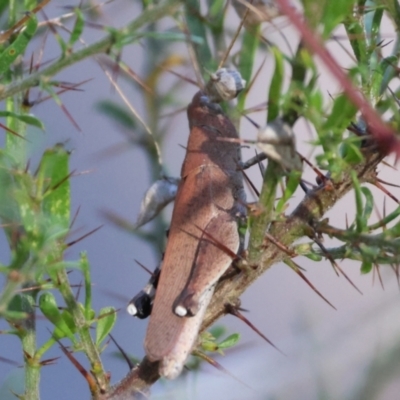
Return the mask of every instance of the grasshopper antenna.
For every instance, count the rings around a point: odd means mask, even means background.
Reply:
[[[202,89],[204,86],[202,76],[199,65],[196,61],[195,49],[194,48],[193,43],[190,38],[189,28],[185,25],[183,30],[185,37],[186,35],[186,40],[188,47],[190,61],[196,77],[198,87]]]
[[[250,10],[247,8],[245,11],[240,23],[228,47],[218,66],[219,70],[225,63],[236,41],[245,22]],[[251,0],[252,3],[253,0]]]

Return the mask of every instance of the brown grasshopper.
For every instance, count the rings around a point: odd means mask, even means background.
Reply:
[[[145,340],[145,350],[149,361],[160,361],[159,373],[163,376],[171,379],[178,376],[193,348],[207,307],[211,299],[216,283],[232,262],[232,253],[237,254],[241,240],[238,233],[237,218],[245,213],[244,207],[245,199],[241,172],[237,168],[240,162],[240,144],[221,141],[219,138],[238,138],[237,132],[233,124],[222,111],[219,105],[213,102],[203,91],[199,91],[194,97],[187,111],[190,130],[186,155],[181,172],[181,178],[175,201],[166,250]]]

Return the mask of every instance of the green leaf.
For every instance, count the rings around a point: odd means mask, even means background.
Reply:
[[[345,140],[342,144],[340,150],[341,153],[344,159],[348,164],[352,164],[352,165],[360,163],[364,158],[362,153],[360,149],[360,144],[358,139],[356,143],[349,141],[351,140]]]
[[[362,254],[363,258],[365,258],[365,262],[367,260],[369,261],[374,260],[378,257],[381,252],[381,248],[377,246],[369,245],[368,245],[364,243],[359,243],[358,248],[359,246],[359,249]]]
[[[46,150],[41,160],[38,175],[38,186],[41,191],[43,196],[42,209],[47,218],[51,219],[51,224],[60,226],[63,230],[68,230],[70,221],[70,180],[68,176],[69,170],[69,152],[65,150],[61,144]]]
[[[15,294],[12,298],[7,307],[7,310],[4,316],[7,320],[15,322],[28,318],[28,312],[32,311],[32,307],[28,299],[22,294]]]
[[[224,14],[225,1],[223,0],[208,0],[209,6],[209,15],[212,19],[217,18],[223,14]]]
[[[96,330],[96,345],[100,345],[103,340],[105,339],[112,329],[116,321],[117,316],[116,315],[116,311],[114,307],[106,307],[101,309],[99,314],[98,319]]]
[[[324,9],[326,5],[326,2],[328,2],[331,0],[322,0],[318,1],[312,0],[302,0],[305,18],[310,29],[315,30],[321,22],[322,17]]]
[[[371,191],[366,187],[362,187],[361,190],[366,200],[363,213],[363,220],[367,223],[372,213],[374,206],[374,199]]]
[[[381,80],[381,84],[379,92],[379,94],[382,94],[386,90],[388,85],[394,74],[397,70],[397,56],[390,56],[385,58],[380,62],[379,66],[380,72],[383,76]]]
[[[91,321],[94,317],[92,307],[92,286],[90,272],[90,267],[86,252],[82,252],[80,256],[79,265],[84,277],[85,283],[85,299],[84,314],[87,321]]]
[[[202,340],[201,344],[201,348],[205,351],[211,352],[215,352],[218,351],[219,348],[217,343],[215,341],[211,340]]]
[[[398,1],[394,0],[375,0],[375,3],[384,5],[387,11],[388,16],[393,20],[397,28],[397,31],[400,31],[400,5]]]
[[[361,272],[362,274],[366,274],[371,272],[373,266],[372,262],[367,261],[363,261],[361,265]]]
[[[11,111],[0,111],[0,117],[12,117],[17,119],[29,125],[35,126],[36,127],[42,130],[44,130],[44,126],[42,122],[36,117],[32,115],[28,114],[18,114]]]
[[[69,337],[73,343],[76,341],[72,332],[65,320],[62,316],[60,312],[55,298],[53,294],[49,292],[45,292],[40,295],[39,301],[39,307],[45,317],[53,324],[55,328],[53,333],[55,337],[59,339],[65,337]]]
[[[282,196],[279,200],[276,206],[276,210],[277,214],[282,213],[287,201],[292,197],[298,186],[300,182],[302,173],[299,171],[294,170],[290,172],[287,180],[287,184],[284,192]]]
[[[367,22],[365,25],[366,29],[366,34],[369,39],[371,52],[375,49],[375,45],[376,45],[379,39],[380,30],[384,9],[383,7],[376,7],[374,13],[373,11],[372,16],[369,15],[365,18]]]
[[[324,151],[323,155],[318,157],[319,164],[321,168],[327,167],[331,173],[332,179],[336,180],[341,178],[344,169],[346,165],[341,156],[340,158],[340,147],[344,140],[343,135],[349,125],[355,117],[357,109],[348,99],[345,95],[342,94],[335,99],[332,110],[326,121],[319,125],[315,126],[318,136],[319,142],[322,146]]]
[[[218,351],[218,346],[216,342],[216,336],[210,331],[214,331],[214,327],[209,331],[206,331],[200,334],[200,343],[201,347],[204,351],[213,352]],[[218,336],[222,335],[224,330],[226,330],[222,327],[217,327],[216,332]]]
[[[349,39],[350,45],[351,45],[355,56],[357,60],[360,64],[365,64],[367,60],[367,43],[364,30],[359,21],[353,18],[346,21],[345,24],[346,32]]]
[[[386,225],[395,219],[399,216],[400,216],[400,206],[396,208],[396,209],[381,220],[373,224],[368,227],[368,231],[372,231],[377,229],[381,227]]]
[[[68,43],[68,48],[72,48],[75,43],[75,42],[79,40],[82,34],[84,28],[85,20],[84,22],[84,17],[82,12],[79,8],[75,8],[74,13],[75,11],[76,17],[76,18],[74,26]]]
[[[366,226],[366,222],[364,219],[362,195],[362,192],[359,180],[355,171],[351,171],[351,178],[352,178],[355,195],[356,205],[356,229],[358,233],[360,233],[364,231]]]
[[[240,338],[240,334],[236,333],[234,333],[229,336],[221,342],[218,345],[219,349],[226,349],[234,346],[238,342]]]
[[[351,10],[356,0],[333,0],[335,1],[328,0],[325,4],[323,11],[322,22],[324,26],[323,37],[328,38],[333,30],[351,13]]]
[[[388,229],[384,230],[383,234],[386,240],[387,239],[391,239],[400,237],[400,222],[398,221],[397,223]]]
[[[283,56],[280,50],[276,47],[272,47],[272,52],[274,56],[275,62],[275,68],[274,72],[269,89],[268,100],[268,112],[267,123],[272,121],[276,119],[279,115],[279,101],[281,97],[281,93],[282,89],[284,74],[284,61]]]
[[[209,333],[216,339],[220,338],[226,331],[226,329],[224,326],[218,325],[216,326],[215,326],[210,329],[209,328]]]
[[[136,125],[135,121],[131,113],[122,106],[118,104],[108,100],[104,101],[101,101],[96,104],[96,109],[103,114],[105,114],[116,122],[120,124],[125,128],[132,131],[135,129]]]
[[[26,312],[16,311],[7,310],[3,315],[6,320],[11,321],[17,321],[25,319],[29,316],[28,315]],[[16,332],[14,333],[18,335],[18,333]]]
[[[257,50],[259,45],[259,35],[258,35],[260,28],[255,26],[255,33],[247,30],[244,33],[239,56],[239,60],[238,69],[241,74],[242,78],[248,83],[250,82],[251,78]],[[247,93],[247,90],[243,90],[238,97],[238,101],[237,108],[239,112],[243,112],[245,105],[245,101]]]
[[[31,14],[29,19],[27,22],[26,27],[21,30],[14,42],[0,53],[0,75],[1,75],[8,71],[13,62],[17,59],[18,56],[24,53],[28,44],[32,38],[36,31],[38,23],[35,15]]]
[[[74,333],[77,331],[77,327],[71,314],[68,310],[64,309],[61,314],[61,317],[65,323],[68,327],[70,331]]]
[[[12,167],[13,163],[11,158],[4,151],[0,149],[0,219],[5,226],[4,229],[10,241],[12,234],[12,227],[6,227],[10,224],[16,224],[20,223],[21,219],[19,208],[14,195],[15,183],[12,171]]]
[[[308,254],[304,254],[304,256],[313,261],[314,261],[318,262],[322,260],[323,257],[319,254],[313,253],[306,253]]]
[[[69,48],[68,45],[63,38],[58,32],[56,29],[53,33],[53,37],[55,38],[58,43],[60,47],[61,53],[61,58],[64,58],[68,52]]]
[[[350,101],[346,95],[340,95],[335,99],[332,111],[326,121],[323,125],[323,129],[326,130],[333,129],[340,132],[344,131],[352,120],[358,110],[356,106]]]

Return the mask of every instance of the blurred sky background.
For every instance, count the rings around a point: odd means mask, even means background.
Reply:
[[[153,398],[210,400],[217,399],[392,399],[399,398],[400,382],[396,377],[400,371],[400,294],[395,276],[388,267],[381,267],[385,290],[376,282],[372,286],[372,275],[361,276],[359,262],[340,263],[346,272],[364,294],[357,293],[343,277],[338,278],[327,261],[315,263],[307,259],[300,259],[298,264],[307,269],[307,276],[336,307],[336,312],[323,301],[292,271],[284,265],[276,265],[255,283],[242,297],[242,306],[250,311],[246,315],[286,356],[279,353],[234,317],[226,317],[217,323],[226,327],[228,333],[239,332],[242,336],[237,348],[227,351],[225,357],[217,357],[218,361],[241,382],[203,363],[200,373],[188,374],[174,382],[158,382],[153,389]],[[32,165],[38,162],[44,149],[57,143],[68,141],[67,147],[73,150],[70,170],[88,172],[72,179],[72,213],[81,208],[72,237],[78,237],[104,223],[104,228],[68,250],[68,259],[76,260],[81,250],[86,250],[91,264],[95,310],[112,305],[120,310],[113,335],[127,352],[138,357],[143,357],[143,341],[147,322],[130,317],[125,311],[126,303],[147,281],[148,275],[133,262],[135,258],[153,270],[160,258],[145,242],[115,226],[101,215],[101,211],[110,210],[134,223],[142,197],[151,183],[147,161],[142,151],[128,143],[126,132],[96,110],[96,102],[107,99],[122,103],[96,61],[89,59],[62,72],[56,78],[63,81],[74,82],[93,79],[83,86],[84,92],[69,92],[62,96],[63,102],[83,131],[78,132],[57,105],[50,100],[32,109],[33,113],[44,121],[46,132],[31,129],[29,133],[32,142]],[[56,365],[43,368],[41,386],[43,400],[89,399],[88,385],[56,345],[45,358],[61,356]],[[170,176],[178,176],[185,151],[178,144],[185,145],[188,134],[187,115],[183,112],[173,117],[163,151],[165,166]],[[139,1],[114,0],[102,8],[103,15],[98,23],[119,27],[138,16],[141,8]],[[266,62],[248,99],[247,106],[259,104],[265,100],[273,66],[272,57],[267,54]],[[12,382],[16,392],[23,373],[21,369],[0,362],[0,400],[15,398],[7,390]],[[128,366],[113,355],[117,350],[111,342],[103,355],[104,362],[114,384],[128,372]],[[354,194],[349,194],[328,213],[335,226],[345,227],[345,211],[351,223],[354,212]],[[144,43],[127,46],[122,53],[123,59],[134,71],[143,76],[143,58],[147,48]],[[5,335],[1,337],[0,355],[22,363],[19,340]],[[126,95],[142,116],[146,118],[142,95],[130,83],[120,77],[118,82]],[[300,152],[310,154],[308,143],[313,137],[305,123],[297,123],[295,128]],[[338,85],[321,66],[321,85],[327,98],[340,92]],[[180,104],[176,108],[185,107],[197,89],[189,85],[181,85],[175,95]],[[77,1],[53,0],[45,10],[49,18],[61,15],[64,5],[78,5]],[[50,60],[59,55],[58,45],[50,33],[45,49],[44,61]],[[298,41],[297,35],[281,17],[275,21],[292,44]],[[351,59],[333,42],[328,45],[343,66],[351,65]],[[270,40],[288,49],[277,30],[266,24],[266,34]],[[83,37],[89,45],[104,35],[101,31],[87,28]],[[381,165],[381,178],[393,182],[398,181],[398,173]],[[254,139],[256,132],[250,124],[242,122],[240,131],[243,138]],[[7,263],[8,251],[4,236],[0,233],[0,261]],[[46,323],[39,320],[39,344],[43,343],[49,336]],[[176,77],[166,74],[162,77],[166,90],[176,84]],[[231,8],[227,14],[234,29],[240,20]],[[187,57],[187,47],[181,43],[172,48],[183,57]],[[261,178],[256,166],[250,174],[259,187]],[[376,193],[376,207],[382,211],[383,195]],[[266,114],[261,113],[251,116],[260,124],[264,123]],[[385,26],[387,40],[394,31],[388,20]],[[181,71],[193,78],[194,74],[189,65]],[[70,276],[75,283],[79,283],[79,272],[73,272]],[[314,174],[306,169],[305,178],[314,182]],[[292,208],[303,195],[299,191],[291,204]],[[162,22],[165,29],[174,25],[172,20]],[[388,213],[396,204],[387,198]],[[36,50],[41,46],[38,38],[30,50]],[[255,154],[253,149],[246,150],[245,159]],[[120,144],[120,152],[106,152]],[[1,320],[0,330],[8,326]],[[263,61],[263,53],[259,56],[258,65]]]

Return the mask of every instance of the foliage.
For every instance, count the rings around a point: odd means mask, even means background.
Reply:
[[[58,72],[89,57],[104,53],[121,71],[131,71],[118,59],[122,49],[140,41],[146,41],[149,50],[146,63],[155,66],[142,83],[148,123],[135,112],[109,102],[100,103],[100,108],[128,128],[137,127],[134,143],[143,149],[148,158],[153,181],[165,174],[160,148],[163,144],[164,128],[159,125],[160,116],[176,101],[173,92],[163,93],[159,88],[163,70],[185,63],[174,53],[173,42],[186,41],[191,46],[199,75],[207,80],[233,36],[225,18],[225,1],[209,1],[206,8],[195,0],[186,1],[168,0],[161,2],[143,1],[143,13],[123,28],[103,27],[104,37],[94,44],[79,46],[92,10],[91,2],[72,8],[67,17],[74,21],[67,35],[60,35],[52,23],[41,17],[40,11],[49,1],[24,0],[0,6],[4,31],[0,36],[0,74],[3,78],[0,90],[0,99],[4,101],[0,116],[7,121],[2,127],[5,137],[4,146],[0,151],[0,224],[6,235],[11,255],[9,262],[0,265],[5,283],[0,293],[0,317],[8,321],[10,328],[6,333],[20,338],[25,365],[25,393],[18,394],[25,399],[38,399],[41,368],[53,361],[45,358],[48,350],[57,343],[64,343],[62,349],[85,377],[94,399],[115,399],[122,393],[133,393],[145,390],[157,379],[156,366],[146,360],[120,384],[112,389],[101,359],[104,343],[116,322],[116,311],[112,306],[93,311],[89,260],[85,253],[75,262],[64,261],[64,252],[73,244],[67,240],[72,227],[69,153],[62,143],[44,151],[36,170],[29,163],[26,134],[28,126],[44,129],[44,123],[30,113],[34,104],[29,102],[29,88],[36,87],[49,94],[69,116],[56,91],[63,84],[52,79]],[[241,29],[238,40],[239,50],[235,57],[231,56],[226,64],[235,64],[250,85],[238,98],[237,108],[225,106],[231,118],[239,125],[239,117],[245,113],[246,99],[256,75],[255,60],[259,53],[269,53],[276,62],[270,87],[265,88],[268,110],[265,123],[270,123],[278,118],[292,126],[302,117],[313,126],[317,136],[315,140],[317,185],[309,187],[299,180],[299,174],[287,174],[275,161],[269,161],[264,176],[258,207],[249,210],[247,226],[249,234],[248,257],[238,263],[243,272],[236,279],[219,284],[203,325],[203,331],[227,311],[225,304],[236,305],[240,296],[260,274],[281,260],[305,278],[293,258],[302,254],[313,260],[329,259],[338,274],[344,274],[335,260],[350,259],[359,261],[361,272],[366,274],[382,265],[392,266],[398,276],[400,257],[400,207],[371,224],[370,220],[374,205],[373,193],[363,184],[368,183],[383,188],[375,170],[390,150],[399,150],[397,140],[388,135],[398,130],[399,120],[397,93],[394,81],[398,73],[400,37],[396,37],[391,55],[383,56],[383,49],[388,42],[380,36],[384,15],[388,16],[400,32],[400,8],[397,2],[388,0],[362,1],[348,0],[324,1],[302,0],[307,29],[312,29],[315,37],[320,37],[319,47],[315,49],[302,31],[304,42],[299,44],[294,54],[288,54],[262,37],[260,27]],[[335,74],[336,63],[328,66],[346,90],[326,101],[319,85],[319,72],[312,54],[324,55],[325,49],[322,40],[327,41],[339,26],[343,26],[354,55],[354,63],[345,75]],[[32,40],[48,30],[53,33],[59,44],[59,54],[56,60],[33,71],[28,69]],[[326,212],[350,190],[354,193],[356,214],[345,231],[323,219]],[[203,332],[202,350],[219,352],[234,345],[239,338],[236,333],[217,343],[218,336]],[[136,231],[157,249],[164,244],[164,222],[159,218],[149,232]],[[50,339],[44,343],[36,343],[36,306],[52,327]],[[84,301],[78,301],[67,274],[70,268],[78,269],[84,281]],[[288,201],[292,201],[299,184],[308,191],[292,214],[286,214]],[[90,364],[89,374],[72,355],[76,352],[84,352]],[[166,33],[157,21],[167,15],[176,26]],[[364,98],[371,107],[360,108],[349,94],[349,90]],[[336,239],[341,245],[326,249],[321,240],[324,235]],[[386,128],[368,123],[377,119]],[[380,115],[384,115],[388,125],[383,124]]]

